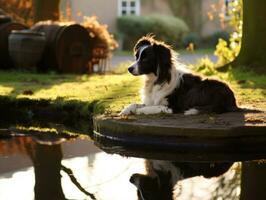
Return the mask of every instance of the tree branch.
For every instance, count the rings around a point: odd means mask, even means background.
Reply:
[[[74,175],[72,170],[71,169],[66,167],[61,164],[61,168],[69,177],[74,185],[82,192],[91,198],[91,199],[96,200],[95,196],[93,195],[95,194],[90,193],[84,189],[81,185],[77,180]]]

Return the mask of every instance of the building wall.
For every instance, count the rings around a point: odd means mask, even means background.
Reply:
[[[96,15],[100,23],[108,25],[108,29],[111,33],[116,31],[116,20],[118,16],[118,0],[61,0],[61,5],[63,1],[64,2],[69,1],[71,7],[72,19],[78,22],[82,22],[84,16],[89,16]],[[204,37],[211,35],[216,32],[222,30],[230,30],[227,22],[222,23],[218,15],[223,12],[224,7],[224,0],[202,0],[202,13],[201,24],[201,28],[200,35]],[[168,0],[151,0],[147,1],[141,0],[140,15],[147,15],[159,13],[160,14],[170,15],[174,16],[169,5]],[[210,21],[210,16],[214,17]]]
[[[202,3],[203,3],[202,8],[202,22],[201,35],[204,37],[211,35],[216,32],[219,31],[229,31],[230,29],[228,22],[228,18],[227,20],[223,18],[224,9],[224,0],[203,0]]]
[[[118,15],[118,4],[117,6],[118,1],[116,0],[70,0],[72,11],[72,19],[78,22],[82,22],[84,16],[91,16],[95,15],[100,23],[108,25],[108,30],[112,32],[115,31],[116,25],[116,19]]]
[[[108,30],[112,32],[116,32],[116,20],[118,16],[118,0],[61,0],[61,4],[66,4],[66,1],[69,1],[71,7],[71,11],[72,19],[76,21],[77,22],[82,22],[84,16],[89,16],[96,15],[100,23],[102,23],[108,25]],[[143,1],[141,0],[140,15],[148,15],[157,13],[169,15],[173,15],[171,10],[168,4],[168,0],[163,0]]]

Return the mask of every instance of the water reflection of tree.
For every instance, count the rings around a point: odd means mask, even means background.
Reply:
[[[241,194],[240,199],[243,200],[248,200],[252,199],[257,200],[265,200],[266,198],[266,186],[265,182],[266,174],[266,162],[265,160],[261,160],[259,161],[247,162],[243,162],[242,166],[241,183]]]
[[[64,200],[65,198],[62,188],[61,183],[61,175],[60,175],[62,155],[61,144],[53,145],[46,145],[36,144],[34,149],[29,150],[29,154],[32,160],[34,166],[35,178],[35,189],[34,187],[35,195],[35,200],[46,200],[48,199],[53,200]]]
[[[48,200],[46,199],[55,200],[62,200],[66,199],[63,192],[61,185],[61,175],[60,175],[62,155],[61,144],[55,144],[51,145],[39,144],[33,140],[33,138],[29,136],[24,136],[22,137],[14,137],[9,140],[0,140],[0,154],[5,155],[13,155],[17,154],[28,155],[32,161],[34,167],[35,177],[35,188],[34,186],[35,198],[37,200]]]
[[[28,155],[32,161],[34,167],[35,177],[35,185],[34,190],[35,196],[35,200],[64,200],[66,199],[63,192],[61,184],[61,173],[60,175],[61,168],[69,176],[72,182],[79,190],[92,199],[96,199],[93,194],[88,192],[80,185],[78,181],[75,177],[71,169],[64,166],[63,167],[61,163],[63,156],[61,146],[62,138],[58,137],[49,137],[50,140],[43,141],[43,139],[47,139],[47,137],[43,136],[32,138],[34,137],[28,136],[24,136],[22,137],[14,137],[9,140],[0,140],[0,155],[8,155],[8,156],[17,154]]]

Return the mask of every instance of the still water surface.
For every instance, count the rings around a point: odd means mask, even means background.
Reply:
[[[10,138],[0,137],[0,200],[32,200],[30,199],[47,200],[74,199],[78,200],[85,199],[91,199],[92,195],[97,199],[106,200],[137,200],[136,187],[129,182],[130,176],[135,173],[145,173],[144,159],[123,157],[116,155],[110,155],[103,152],[95,146],[91,140],[86,136],[78,138],[67,139],[48,137],[50,138],[20,135],[17,135]],[[213,192],[217,189],[220,178],[207,179],[200,177],[196,177],[180,182],[177,186],[178,199],[184,200],[211,199]],[[231,168],[224,177],[231,181],[235,176],[235,170]],[[236,187],[237,193],[240,193],[239,187]]]

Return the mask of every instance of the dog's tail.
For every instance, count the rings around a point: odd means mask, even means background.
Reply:
[[[197,106],[189,109],[184,112],[184,115],[193,115],[202,114],[211,113],[215,113],[219,114],[227,112],[235,112],[252,113],[258,113],[263,112],[263,111],[251,108],[241,108],[236,106],[223,108],[219,107],[219,108],[208,105],[210,106]]]
[[[237,107],[233,107],[229,109],[229,112],[237,112],[252,113],[260,113],[264,111],[252,108],[245,108]]]

